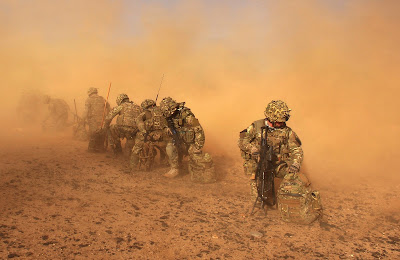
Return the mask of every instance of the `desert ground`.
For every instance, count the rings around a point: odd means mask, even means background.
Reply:
[[[340,185],[330,183],[319,186],[324,208],[324,218],[306,226],[282,222],[278,210],[268,209],[266,216],[261,212],[248,216],[253,203],[249,200],[248,182],[242,171],[241,161],[220,154],[214,158],[219,181],[212,184],[193,184],[188,173],[171,180],[164,177],[167,167],[157,167],[151,172],[129,173],[125,157],[114,158],[111,152],[97,154],[86,152],[87,142],[73,140],[67,133],[61,135],[35,137],[19,134],[4,136],[0,153],[0,258],[43,259],[400,259],[400,244],[399,185],[395,183],[383,184],[360,180],[344,188]]]

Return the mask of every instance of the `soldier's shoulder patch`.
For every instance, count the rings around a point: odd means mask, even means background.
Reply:
[[[296,142],[300,145],[302,145],[302,143],[300,139],[296,133],[292,130],[289,128],[290,129],[290,133],[293,137]]]

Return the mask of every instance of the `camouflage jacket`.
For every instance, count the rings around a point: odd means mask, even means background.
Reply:
[[[60,99],[51,99],[48,106],[49,116],[55,118],[68,116],[68,113],[70,109],[68,105],[64,100]]]
[[[282,128],[277,128],[269,127],[267,134],[267,144],[272,147],[274,154],[273,159],[275,165],[279,165],[285,163],[289,166],[294,164],[299,167],[303,160],[303,151],[301,147],[301,142],[299,138],[296,134],[290,127],[285,126]],[[261,127],[267,124],[265,119],[261,119],[254,122],[246,129],[241,132],[240,137],[238,144],[239,148],[244,152],[249,154],[253,147],[260,148],[261,144]]]
[[[142,111],[141,107],[137,105],[130,101],[126,102],[124,102],[120,105],[116,107],[113,108],[106,117],[105,122],[105,127],[109,126],[113,118],[118,115],[116,122],[116,125],[121,126],[133,128],[137,128],[136,121],[136,119]]]
[[[85,110],[83,115],[83,119],[86,119],[90,121],[97,121],[101,122],[103,117],[104,109],[105,99],[97,94],[92,94],[86,99],[85,106]],[[110,111],[110,106],[108,102],[107,101],[106,108],[106,113],[107,115]]]
[[[171,117],[166,120],[172,121],[173,125],[179,134],[180,139],[184,141],[187,144],[194,144],[197,149],[201,149],[204,145],[205,141],[205,137],[203,129],[200,124],[198,120],[188,107],[184,107],[182,103],[172,117]]]
[[[164,130],[167,126],[167,122],[160,109],[160,107],[155,106],[145,110],[137,117],[136,122],[139,131],[144,132],[151,132],[157,130]]]

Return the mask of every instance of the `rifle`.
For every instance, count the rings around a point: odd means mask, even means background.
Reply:
[[[108,100],[111,87],[111,81],[108,89],[107,97],[104,104],[103,116],[102,118],[101,129],[103,128],[104,124],[106,109]]]
[[[275,190],[274,185],[274,178],[275,174],[274,169],[272,162],[273,153],[272,146],[267,145],[267,140],[268,126],[262,126],[261,129],[261,147],[259,155],[259,160],[257,166],[256,174],[255,178],[257,190],[257,197],[252,209],[250,215],[252,215],[257,204],[260,200],[260,209],[264,209],[265,204],[272,206],[276,204]],[[272,198],[272,204],[270,201]]]
[[[72,113],[74,116],[74,121],[79,125],[84,125],[86,124],[82,118],[78,116],[76,102],[74,98],[74,103],[75,113],[72,112]]]
[[[182,145],[184,145],[184,142],[182,141],[180,136],[177,130],[176,129],[172,118],[177,111],[175,111],[175,113],[169,117],[167,119],[166,117],[168,127],[170,130],[172,134],[173,140],[173,144],[177,147],[178,153],[178,161],[181,162],[183,157],[182,150]]]

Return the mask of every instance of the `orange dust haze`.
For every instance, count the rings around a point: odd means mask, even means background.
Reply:
[[[139,103],[146,98],[155,98],[163,74],[165,74],[159,98],[170,96],[185,103],[201,121],[206,133],[206,149],[215,154],[223,153],[239,159],[240,155],[237,145],[238,133],[252,122],[263,117],[263,112],[268,102],[274,99],[284,99],[292,110],[291,119],[287,122],[301,138],[305,155],[304,166],[312,179],[319,183],[337,181],[345,176],[360,179],[370,178],[398,182],[400,166],[396,159],[400,156],[399,78],[400,58],[399,1],[345,1],[341,4],[323,4],[319,1],[304,1],[235,3],[230,1],[220,1],[216,4],[200,1],[177,1],[169,6],[141,1],[57,1],[44,0],[35,2],[19,1],[2,1],[2,14],[0,18],[0,53],[2,77],[1,114],[4,129],[22,128],[21,123],[14,120],[17,105],[23,93],[38,93],[64,98],[73,109],[73,98],[78,102],[78,112],[82,111],[88,87],[98,87],[101,95],[105,96],[108,85],[112,81],[110,101],[113,106],[118,93],[127,93],[135,103]]]

